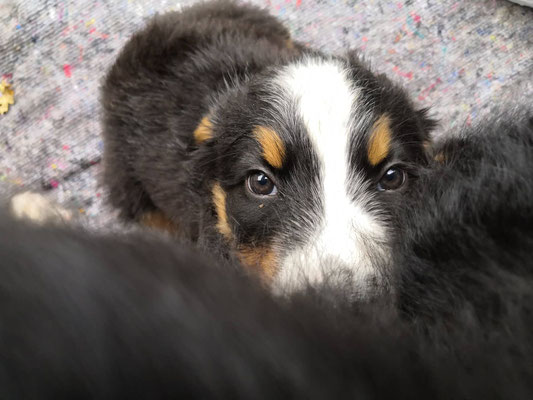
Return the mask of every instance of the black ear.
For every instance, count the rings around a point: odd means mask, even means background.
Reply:
[[[351,70],[352,78],[361,86],[366,87],[369,92],[380,93],[379,98],[374,99],[376,104],[381,104],[387,109],[392,110],[397,109],[403,103],[408,103],[412,108],[413,104],[412,101],[406,92],[402,87],[390,80],[386,74],[382,73],[375,73],[367,60],[355,50],[351,50],[346,53],[345,58]],[[425,108],[415,111],[418,131],[423,132],[429,141],[431,132],[438,124],[436,120],[428,116],[429,112],[429,108]],[[402,112],[400,107],[398,112]]]
[[[426,107],[415,111],[417,122],[418,127],[418,131],[421,132],[425,154],[428,160],[435,158],[435,152],[433,139],[431,133],[438,125],[438,120],[432,118],[428,116],[430,109]]]
[[[428,116],[430,108],[426,107],[416,111],[417,118],[420,130],[429,138],[431,133],[438,125],[438,121],[435,119]]]
[[[430,109],[426,107],[415,111],[418,130],[422,136],[423,144],[425,150],[426,156],[428,160],[434,158],[434,147],[433,138],[431,134],[434,129],[438,126],[438,121],[428,116]]]

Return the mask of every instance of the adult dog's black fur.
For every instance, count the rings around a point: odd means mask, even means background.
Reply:
[[[412,315],[446,323],[447,318],[457,319],[460,314],[501,325],[501,315],[512,314],[525,315],[523,307],[528,308],[531,303],[533,268],[533,179],[530,172],[533,167],[533,119],[530,112],[516,111],[509,114],[492,118],[474,129],[466,129],[436,145],[434,163],[420,174],[414,193],[398,211],[402,219],[402,230],[398,234],[396,243],[399,267],[394,268],[398,279],[395,284],[401,308]]]
[[[340,287],[324,287],[278,300],[239,269],[201,258],[190,249],[141,237],[97,238],[69,230],[38,228],[4,219],[0,227],[0,398],[160,398],[164,397],[209,398],[478,398],[527,399],[533,397],[532,327],[533,262],[531,258],[533,217],[533,120],[521,117],[490,124],[448,140],[440,146],[436,163],[420,173],[417,192],[399,212],[405,226],[394,248],[395,274],[389,277],[394,290],[390,295],[364,303],[351,301]]]

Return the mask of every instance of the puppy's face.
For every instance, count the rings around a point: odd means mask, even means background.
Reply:
[[[330,278],[348,280],[362,292],[380,282],[389,258],[389,240],[395,229],[391,208],[401,206],[402,195],[414,181],[417,167],[425,162],[424,143],[427,139],[426,125],[430,124],[421,113],[415,112],[403,94],[383,78],[375,77],[356,61],[310,58],[301,62],[274,70],[236,90],[202,122],[194,134],[198,145],[208,147],[214,176],[210,184],[213,208],[216,216],[216,229],[235,250],[244,264],[256,269],[280,291],[294,290],[304,284],[320,282]]]

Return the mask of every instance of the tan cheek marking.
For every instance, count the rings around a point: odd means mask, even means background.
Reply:
[[[370,164],[374,166],[380,163],[389,153],[391,140],[390,119],[387,114],[383,114],[375,123],[372,129],[372,132],[368,144],[368,152],[367,154]]]
[[[434,157],[434,160],[438,162],[439,163],[444,163],[446,160],[445,154],[443,152],[439,152],[441,153],[437,153]]]
[[[262,148],[262,154],[264,159],[272,166],[278,169],[282,167],[285,154],[285,145],[277,133],[272,128],[261,126],[256,126],[253,132],[255,136]]]
[[[260,276],[267,283],[271,281],[277,270],[278,266],[278,262],[276,254],[271,248],[267,247],[245,246],[241,246],[238,250],[238,256],[241,262],[246,266],[250,268]]]
[[[154,229],[162,231],[169,233],[178,233],[177,225],[173,222],[160,211],[154,211],[143,214],[140,221],[142,225]]]
[[[218,219],[216,227],[221,234],[228,240],[232,240],[233,234],[230,226],[228,222],[226,207],[226,192],[222,188],[219,183],[215,183],[212,190],[213,197],[213,201],[217,215]]]
[[[197,145],[202,143],[212,138],[213,137],[212,124],[208,117],[207,116],[203,118],[202,119],[197,127],[194,132],[194,136],[195,142]]]

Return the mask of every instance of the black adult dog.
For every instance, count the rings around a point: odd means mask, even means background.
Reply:
[[[383,277],[391,290],[379,297],[355,299],[336,282],[276,299],[256,278],[245,276],[242,269],[219,261],[215,262],[177,244],[144,237],[100,238],[60,228],[38,228],[4,218],[0,226],[0,397],[8,399],[31,398],[229,398],[485,398],[530,399],[533,395],[533,264],[531,253],[533,246],[533,120],[517,115],[453,137],[438,146],[437,161],[419,172],[414,192],[406,198],[406,205],[394,211],[404,227],[393,242],[393,271]]]

